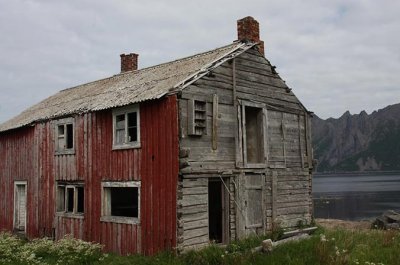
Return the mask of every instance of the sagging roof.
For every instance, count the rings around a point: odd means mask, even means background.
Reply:
[[[203,76],[222,63],[235,57],[254,46],[256,43],[247,43],[235,42],[233,43],[213,50],[159,65],[129,72],[122,73],[114,76],[67,89],[63,90],[52,96],[29,108],[17,116],[0,125],[0,132],[14,129],[38,122],[53,119],[70,115],[96,111],[118,107],[149,100],[160,98],[170,93],[175,93]]]

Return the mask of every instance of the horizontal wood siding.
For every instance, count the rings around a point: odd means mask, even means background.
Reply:
[[[192,248],[198,248],[207,245],[209,241],[208,212],[208,178],[198,178],[196,179],[184,179],[179,182],[179,192],[180,194],[178,202],[178,214],[179,218],[178,227],[178,245],[180,250]]]
[[[200,180],[221,175],[232,174],[231,182],[237,184],[230,187],[233,193],[230,197],[231,213],[229,225],[231,239],[245,235],[247,230],[245,217],[252,209],[245,207],[243,199],[249,196],[256,196],[257,190],[246,189],[246,179],[253,174],[259,174],[265,181],[259,184],[262,190],[263,210],[263,222],[261,228],[257,228],[257,232],[270,231],[275,223],[285,227],[292,227],[302,222],[303,224],[310,223],[312,210],[311,191],[311,156],[309,130],[306,124],[311,117],[296,97],[272,67],[270,63],[255,50],[249,50],[231,61],[225,63],[183,90],[179,103],[180,139],[180,150],[186,155],[180,157],[180,171],[184,180],[189,177],[195,183],[196,177]],[[241,102],[245,102],[253,106],[265,106],[266,136],[266,153],[267,161],[266,166],[244,167],[242,162],[243,156],[241,135],[239,130],[242,117],[238,112]],[[192,117],[188,104],[193,100],[198,100],[206,102],[206,132],[201,136],[193,136],[188,133],[188,126],[191,122]],[[201,236],[197,240],[187,241],[189,234],[183,229],[180,246],[185,247],[191,244],[203,244]],[[183,193],[180,205],[190,204],[192,200],[185,188],[181,188]],[[182,214],[178,223],[187,223],[187,216]],[[213,108],[213,101],[214,97],[218,97],[218,108]],[[213,139],[217,139],[216,144],[217,148],[213,148]],[[213,113],[213,109],[218,109],[218,113]],[[212,130],[216,123],[216,133]],[[201,235],[199,231],[194,235]]]
[[[295,227],[300,224],[310,224],[311,220],[312,207],[311,182],[311,177],[308,171],[286,170],[279,170],[277,178],[277,186],[276,209],[276,218],[275,222],[282,227]]]
[[[74,154],[55,155],[55,144],[54,121],[37,124],[33,127],[28,127],[0,134],[0,176],[1,180],[0,191],[0,229],[12,230],[13,214],[13,180],[28,180],[28,203],[27,236],[30,238],[55,235],[57,240],[68,234],[89,241],[94,241],[105,245],[105,250],[121,254],[136,253],[153,254],[162,250],[175,248],[176,244],[176,193],[178,170],[178,144],[177,101],[175,96],[170,96],[160,100],[151,101],[140,104],[140,115],[141,147],[133,149],[112,150],[112,111],[108,110],[74,116],[75,127]],[[101,181],[132,181],[141,181],[140,224],[125,224],[100,221],[101,213]],[[85,198],[84,217],[68,217],[55,214],[55,181],[79,181],[84,183]]]

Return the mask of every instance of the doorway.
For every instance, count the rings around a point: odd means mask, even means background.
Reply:
[[[215,179],[209,179],[208,191],[209,233],[209,240],[216,243],[220,243],[224,244],[229,241],[228,231],[229,223],[229,202],[228,193],[226,190],[227,184],[227,180]]]
[[[15,181],[14,186],[14,229],[19,232],[24,232],[26,231],[26,227],[27,197],[27,182],[25,181]]]

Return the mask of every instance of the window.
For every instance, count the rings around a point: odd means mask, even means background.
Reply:
[[[113,112],[113,126],[114,132],[113,134],[114,138],[113,143],[115,148],[125,148],[140,147],[140,120],[139,109],[138,105],[134,105],[129,107],[118,109]]]
[[[206,111],[206,102],[204,101],[192,99],[188,101],[188,135],[197,136],[201,136],[206,134],[206,124],[207,120]]]
[[[243,102],[241,107],[242,111],[241,119],[242,121],[242,130],[243,136],[242,143],[243,157],[244,167],[264,167],[266,162],[266,155],[265,148],[266,144],[265,129],[265,119],[266,115],[264,114],[266,111],[263,105],[261,104],[247,102]]]
[[[102,185],[102,221],[107,221],[121,223],[139,223],[140,215],[140,181],[129,181],[127,182],[103,182]]]
[[[84,188],[83,184],[79,183],[67,183],[59,182],[57,185],[57,203],[56,207],[58,213],[75,214],[79,215],[84,213]]]
[[[74,153],[74,125],[73,118],[67,118],[69,119],[64,119],[57,122],[56,125],[55,131],[56,143],[56,153],[59,154],[69,154]]]

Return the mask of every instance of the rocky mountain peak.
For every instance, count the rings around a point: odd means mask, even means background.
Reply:
[[[374,112],[369,115],[363,110],[358,114],[352,115],[347,111],[337,119],[331,118],[324,120],[315,115],[312,121],[312,128],[314,155],[319,160],[317,171],[347,171],[380,170],[400,170],[400,104],[395,104]]]

